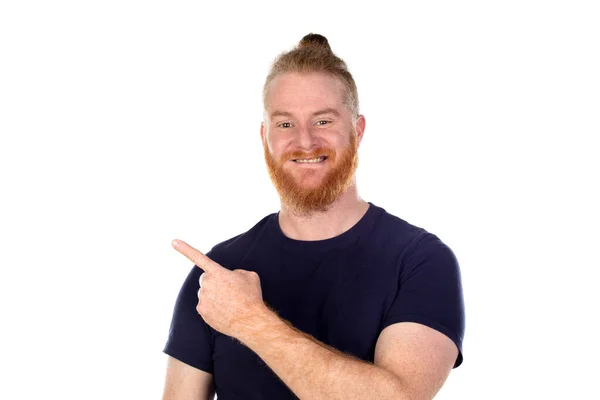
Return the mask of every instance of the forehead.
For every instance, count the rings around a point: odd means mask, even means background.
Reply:
[[[286,73],[276,77],[269,83],[266,99],[266,107],[268,112],[275,109],[288,111],[290,112],[313,109],[333,108],[343,112],[343,96],[344,92],[342,83],[335,77],[320,73],[301,74],[297,73]]]

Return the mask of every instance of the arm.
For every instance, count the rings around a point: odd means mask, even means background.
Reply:
[[[190,366],[174,358],[169,356],[167,370],[166,378],[163,396],[163,400],[214,400],[215,390],[213,379],[213,375]]]
[[[261,358],[300,399],[363,399],[367,398],[388,399],[430,399],[437,393],[446,379],[455,361],[458,351],[452,340],[439,332],[421,324],[411,323],[397,323],[384,329],[376,345],[375,364],[368,363],[338,351],[318,341],[313,337],[297,330],[286,321],[282,320],[270,310],[258,319],[251,330],[247,330],[237,337]]]

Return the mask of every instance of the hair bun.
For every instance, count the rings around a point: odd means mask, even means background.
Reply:
[[[331,48],[326,37],[319,34],[310,33],[302,38],[298,45],[298,48],[306,48],[310,47],[317,48],[323,48],[331,52]]]

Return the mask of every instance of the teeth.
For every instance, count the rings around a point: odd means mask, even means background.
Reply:
[[[322,161],[326,158],[323,156],[321,157],[320,157],[312,159],[301,159],[295,160],[296,162],[303,163],[317,163]]]

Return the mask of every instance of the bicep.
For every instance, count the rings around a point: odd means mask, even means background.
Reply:
[[[454,342],[444,334],[429,327],[421,324],[409,322],[400,322],[388,326],[381,333],[376,344],[374,364],[398,376],[403,385],[409,393],[411,398],[433,398],[445,382],[457,358],[458,350]]]
[[[163,396],[163,400],[214,400],[215,388],[212,374],[203,371],[188,365],[180,361],[173,357],[169,356],[168,359],[167,371]]]

